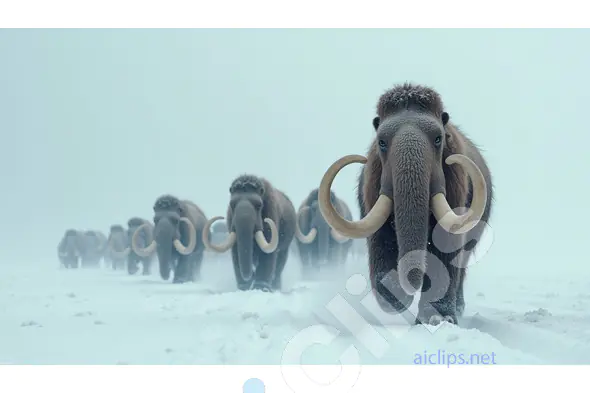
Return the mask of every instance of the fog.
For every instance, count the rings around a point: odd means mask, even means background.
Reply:
[[[409,81],[431,86],[441,94],[451,118],[483,149],[494,176],[496,199],[491,223],[494,240],[485,262],[499,269],[546,267],[574,268],[588,261],[579,249],[586,241],[588,217],[588,116],[590,53],[584,49],[590,38],[587,30],[280,30],[1,30],[0,37],[0,129],[3,135],[0,155],[2,223],[0,264],[22,262],[58,264],[55,250],[65,228],[107,230],[112,223],[125,224],[130,216],[152,217],[152,204],[159,195],[168,193],[197,202],[208,217],[225,214],[231,180],[244,172],[266,177],[298,206],[310,190],[318,186],[323,173],[333,161],[346,154],[364,154],[374,134],[371,123],[379,95],[395,84]],[[356,180],[360,164],[343,169],[332,189],[348,203],[357,219]]]

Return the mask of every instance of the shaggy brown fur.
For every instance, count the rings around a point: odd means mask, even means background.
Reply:
[[[174,283],[181,283],[189,281],[196,281],[200,280],[201,267],[204,251],[204,246],[201,235],[207,220],[201,209],[191,201],[186,200],[182,200],[172,195],[167,194],[159,197],[154,204],[153,208],[155,215],[163,223],[160,227],[158,222],[155,226],[154,233],[157,242],[158,240],[158,228],[163,228],[167,227],[166,231],[172,226],[176,226],[176,230],[179,236],[181,243],[185,245],[189,245],[189,231],[186,225],[178,221],[179,218],[184,217],[190,221],[196,230],[196,244],[193,252],[189,255],[182,255],[176,251],[172,245],[159,246],[157,249],[161,277],[166,280],[169,278],[170,270],[175,259],[177,261],[174,273]],[[172,253],[161,251],[168,247],[172,247]],[[161,239],[169,238],[169,234],[165,234]]]
[[[387,119],[398,116],[409,119],[426,117],[440,124],[444,130],[442,161],[452,154],[462,154],[470,158],[477,164],[484,175],[488,188],[488,201],[482,220],[485,224],[489,219],[493,202],[491,173],[477,147],[454,125],[448,121],[449,117],[437,92],[427,87],[406,83],[387,91],[379,98],[377,106],[377,117],[372,121],[375,129]],[[480,224],[464,237],[468,242],[462,241],[464,253],[460,255],[461,251],[445,253],[434,247],[432,239],[433,231],[437,223],[434,217],[430,212],[428,240],[428,251],[437,256],[447,267],[452,282],[448,292],[440,301],[431,304],[443,315],[450,315],[456,321],[456,314],[461,314],[464,308],[463,285],[466,268],[456,268],[457,260],[461,259],[460,265],[464,267],[466,261],[485,228],[484,224]],[[393,299],[377,281],[392,269],[397,269],[398,248],[393,210],[387,223],[373,235],[367,238],[371,282],[374,290],[384,298],[398,311],[404,311],[414,297],[408,298],[403,294]],[[360,174],[357,195],[361,217],[365,216],[375,204],[381,191],[382,165],[376,138],[368,148],[367,161]],[[446,186],[446,197],[451,208],[470,207],[472,196],[472,186],[468,176],[459,165],[447,165],[442,163]],[[422,291],[427,291],[430,287],[430,278],[427,270]],[[456,236],[446,234],[449,239]],[[462,240],[448,240],[454,243]]]
[[[256,245],[253,249],[254,253],[253,263],[257,265],[252,284],[244,281],[241,276],[237,248],[237,242],[232,248],[232,257],[236,279],[240,289],[245,289],[251,286],[261,289],[281,289],[281,275],[288,258],[290,244],[294,236],[295,230],[295,211],[292,202],[282,191],[275,189],[269,181],[263,178],[246,174],[238,177],[233,181],[229,189],[231,198],[226,215],[227,226],[233,231],[233,208],[237,202],[245,199],[255,203],[255,195],[262,199],[261,213],[255,225],[255,231],[262,229],[267,240],[271,239],[271,232],[268,225],[264,225],[262,219],[267,218],[273,219],[279,232],[279,243],[277,248],[273,253],[267,254],[261,251]]]

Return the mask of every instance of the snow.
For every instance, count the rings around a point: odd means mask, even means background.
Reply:
[[[578,364],[590,362],[590,298],[587,289],[590,272],[571,271],[552,278],[546,272],[519,274],[505,272],[482,263],[471,267],[466,284],[466,313],[459,326],[444,324],[432,332],[424,326],[407,326],[399,316],[385,316],[364,284],[368,273],[364,256],[349,261],[345,269],[308,281],[301,280],[297,256],[290,257],[284,275],[283,293],[237,292],[229,256],[212,258],[206,254],[201,283],[177,285],[161,280],[155,268],[152,276],[131,275],[103,268],[95,270],[66,270],[57,267],[58,262],[51,259],[2,265],[0,280],[0,363],[21,364],[136,364],[280,364],[302,362],[308,364],[344,363],[381,364],[413,364],[417,354],[431,353],[462,354],[467,358],[472,353],[494,353],[495,364]],[[311,345],[312,340],[325,341],[323,345]]]

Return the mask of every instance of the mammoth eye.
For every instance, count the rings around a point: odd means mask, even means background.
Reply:
[[[436,147],[439,147],[440,146],[442,141],[442,137],[441,136],[437,136],[434,141]]]
[[[381,151],[384,152],[387,150],[387,143],[383,140],[382,139],[378,141],[378,144]]]
[[[260,210],[262,206],[262,202],[258,200],[256,200],[252,201],[252,203],[253,207],[257,210]]]

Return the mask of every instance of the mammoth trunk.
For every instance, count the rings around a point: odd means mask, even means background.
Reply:
[[[240,273],[243,280],[250,281],[253,275],[254,255],[254,235],[256,214],[248,205],[239,205],[236,208],[233,220],[237,238],[236,242]]]
[[[156,247],[160,270],[161,276],[163,279],[168,280],[174,257],[173,241],[176,237],[176,228],[171,223],[163,221],[162,219],[156,228],[155,237],[157,247]]]
[[[426,255],[430,209],[430,160],[425,151],[422,141],[407,136],[400,144],[404,146],[397,152],[392,152],[393,170],[393,190],[395,229],[399,251],[397,270],[402,289],[411,296],[421,287],[426,269]]]

